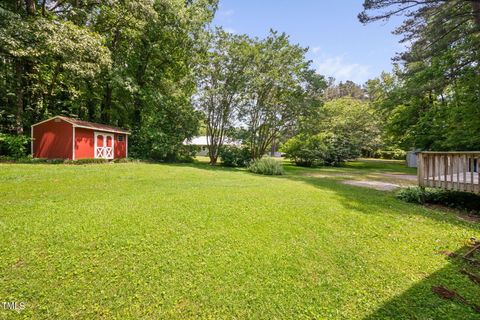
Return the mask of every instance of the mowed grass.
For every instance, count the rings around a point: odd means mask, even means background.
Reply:
[[[433,285],[442,285],[455,290],[470,301],[480,302],[480,289],[458,270],[467,266],[457,259],[448,259],[438,251],[464,252],[467,238],[480,235],[480,225],[461,220],[453,214],[401,202],[391,193],[339,184],[338,176],[327,177],[332,172],[362,175],[397,172],[413,172],[395,163],[356,162],[337,169],[304,169],[288,166],[286,175],[279,177],[260,176],[236,169],[212,168],[205,164],[177,165],[158,164],[66,165],[0,165],[0,301],[26,302],[26,308],[19,312],[0,309],[0,318],[51,319],[184,319],[189,318],[236,319],[478,319],[480,315],[461,303],[440,299],[430,291]]]

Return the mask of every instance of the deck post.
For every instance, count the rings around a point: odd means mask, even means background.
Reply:
[[[422,153],[420,151],[417,155],[417,174],[418,182],[419,186],[423,187],[425,185],[424,180],[424,157]]]

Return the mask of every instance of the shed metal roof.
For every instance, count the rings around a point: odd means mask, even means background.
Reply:
[[[197,137],[193,137],[190,139],[185,139],[183,143],[185,145],[191,145],[204,146],[208,145],[207,140],[207,136],[195,136]],[[240,146],[242,144],[242,140],[235,140],[231,138],[227,137],[224,137],[223,142],[224,145],[236,146]]]

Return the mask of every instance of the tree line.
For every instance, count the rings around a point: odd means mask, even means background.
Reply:
[[[365,0],[364,5],[365,10],[359,15],[360,22],[367,23],[380,20],[387,20],[396,15],[401,14],[405,16],[404,22],[394,32],[400,36],[407,49],[395,57],[396,66],[392,72],[383,74],[367,82],[369,97],[385,124],[385,139],[406,149],[413,148],[424,150],[480,150],[480,0],[421,0],[415,1]]]
[[[28,134],[29,125],[58,114],[129,128],[132,132],[131,149],[132,156],[162,159],[175,158],[179,152],[184,138],[195,134],[198,128],[200,115],[193,107],[191,99],[196,87],[193,71],[200,48],[198,44],[199,35],[213,18],[217,5],[217,0],[111,0],[107,1],[89,0],[8,0],[0,2],[0,130],[5,133]]]
[[[472,150],[480,148],[480,83],[479,79],[480,19],[480,0],[422,0],[416,1],[364,0],[364,11],[359,14],[360,23],[369,23],[403,14],[404,22],[395,30],[407,48],[394,58],[394,69],[362,84],[349,81],[338,83],[317,73],[305,55],[308,49],[292,43],[288,35],[271,30],[263,39],[234,34],[210,26],[218,5],[217,0],[37,0],[5,0],[0,5],[0,132],[16,135],[27,134],[31,124],[58,114],[125,127],[132,131],[130,151],[134,157],[168,160],[180,159],[188,153],[182,142],[203,130],[208,138],[210,163],[216,164],[226,136],[243,140],[252,159],[282,147],[301,163],[316,162],[338,163],[342,159],[361,155],[372,156],[379,150],[417,149],[428,150]]]

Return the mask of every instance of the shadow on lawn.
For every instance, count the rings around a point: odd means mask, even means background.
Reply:
[[[380,191],[362,187],[348,185],[341,183],[342,178],[337,176],[315,176],[315,173],[330,172],[334,171],[341,172],[346,169],[352,171],[370,173],[383,173],[398,172],[404,168],[398,168],[398,164],[391,164],[386,167],[382,164],[365,162],[353,162],[344,167],[336,167],[306,168],[285,164],[286,174],[281,176],[262,176],[251,173],[244,169],[223,167],[219,165],[211,166],[205,163],[167,164],[172,166],[187,167],[204,170],[213,171],[236,172],[251,175],[255,177],[294,181],[311,185],[319,189],[333,192],[343,200],[341,202],[344,208],[361,212],[370,215],[419,215],[442,222],[447,222],[455,225],[472,227],[476,229],[480,232],[480,223],[474,223],[459,219],[454,213],[430,209],[417,204],[407,203],[393,198],[393,192]]]
[[[465,275],[459,272],[463,269],[471,270],[475,275],[479,272],[478,268],[474,269],[460,258],[469,248],[464,247],[446,258],[450,262],[445,267],[435,272],[385,303],[374,312],[365,318],[369,320],[380,319],[480,319],[480,313],[476,312],[470,304],[480,304],[480,286],[474,283]],[[255,175],[243,169],[229,168],[196,163],[198,164],[176,164],[172,166],[182,166],[209,171],[214,170],[247,174],[260,178],[264,178],[293,181],[310,185],[322,190],[332,192],[339,197],[343,207],[370,215],[419,215],[441,222],[446,222],[458,226],[468,227],[480,231],[480,224],[474,224],[455,218],[452,214],[424,208],[418,205],[409,204],[393,198],[393,193],[346,185],[342,184],[335,178],[316,177],[308,174],[321,171],[325,169],[302,168],[286,165],[286,175],[280,176],[261,176]],[[383,166],[379,167],[374,163],[360,164],[349,166],[352,170],[385,172],[398,171],[398,167],[392,166],[385,169]],[[435,287],[444,288],[456,293],[465,298],[467,302],[455,296],[450,299],[440,297],[431,289]],[[342,171],[343,168],[333,169],[326,169]]]
[[[453,224],[472,227],[473,226],[480,231],[480,224],[473,225],[471,222],[465,221],[457,218],[454,213],[430,209],[417,204],[407,203],[394,198],[394,192],[376,190],[364,187],[354,186],[344,184],[336,177],[318,177],[295,175],[286,175],[278,178],[281,179],[287,179],[308,184],[321,189],[332,191],[338,196],[342,198],[342,206],[347,209],[354,210],[370,215],[419,215],[442,222],[448,222]]]
[[[388,301],[371,314],[364,318],[368,320],[387,319],[480,319],[480,286],[471,279],[463,271],[477,275],[480,268],[467,263],[461,258],[470,247],[464,247],[454,253],[443,252],[438,254],[446,254],[449,261],[447,266],[432,274],[411,287],[401,294]]]
[[[464,247],[445,258],[449,263],[441,269],[431,274],[408,289],[385,303],[379,308],[365,318],[369,320],[378,319],[480,319],[480,313],[474,310],[474,304],[480,305],[480,286],[472,282],[461,270],[466,269],[478,275],[480,269],[467,264],[461,257],[469,248]],[[322,190],[332,192],[339,197],[342,204],[345,208],[361,212],[367,215],[418,215],[441,222],[447,222],[456,226],[467,227],[476,231],[480,231],[480,225],[458,219],[453,214],[421,207],[420,205],[409,204],[393,198],[393,193],[341,184],[336,178],[315,177],[304,173],[321,172],[322,169],[306,169],[287,166],[287,173],[282,176],[261,176],[255,175],[243,169],[228,168],[203,164],[177,164],[173,166],[184,166],[204,170],[218,170],[248,174],[256,177],[283,180],[288,180],[307,184]],[[364,166],[360,165],[355,169],[362,170],[378,170],[370,165]],[[434,292],[435,287],[439,290],[448,289],[442,298]],[[449,292],[459,294],[452,297],[448,297]],[[386,171],[397,171],[393,166]],[[383,172],[383,167],[377,169]],[[463,302],[461,297],[466,298]]]

